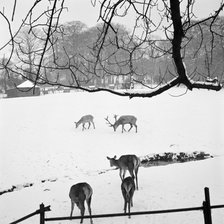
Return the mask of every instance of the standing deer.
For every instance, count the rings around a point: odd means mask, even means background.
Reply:
[[[122,125],[122,134],[124,130],[125,131],[126,131],[124,127],[125,124],[130,124],[130,129],[127,131],[130,131],[131,130],[133,126],[135,126],[136,132],[137,134],[137,127],[136,123],[137,119],[135,116],[131,115],[126,115],[120,116],[117,120],[117,115],[114,115],[115,121],[115,123],[113,124],[109,121],[108,116],[105,119],[109,125],[110,126],[114,128],[114,131],[116,131],[117,127],[121,125]]]
[[[127,211],[127,205],[128,207],[129,219],[130,217],[130,207],[133,207],[133,197],[135,189],[135,184],[133,178],[129,176],[124,179],[123,180],[121,185],[121,189],[124,200],[124,213],[128,212]]]
[[[90,185],[89,184],[84,182],[85,183],[80,183],[73,185],[70,189],[69,196],[71,200],[71,210],[70,217],[72,217],[73,210],[74,208],[74,204],[76,204],[78,208],[79,208],[81,213],[81,218],[82,216],[80,223],[83,223],[83,218],[85,211],[85,207],[84,202],[86,201],[88,208],[88,210],[91,217],[91,200],[93,191]],[[90,218],[90,222],[93,223],[92,218]]]
[[[115,155],[113,158],[108,157],[106,158],[110,161],[110,165],[111,167],[114,166],[118,168],[119,168],[119,174],[122,181],[124,180],[126,172],[126,170],[128,170],[130,174],[133,179],[136,179],[136,188],[138,191],[138,179],[137,174],[138,176],[138,171],[140,164],[140,159],[135,155],[123,155],[118,159],[117,160]]]
[[[93,121],[94,117],[91,115],[84,115],[86,116],[82,116],[78,122],[74,122],[76,126],[77,129],[78,127],[81,123],[83,127],[82,130],[86,129],[85,127],[85,123],[88,123],[89,124],[88,128],[89,130],[91,123],[93,126],[95,130],[95,125]]]

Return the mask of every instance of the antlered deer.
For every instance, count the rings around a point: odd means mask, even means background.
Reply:
[[[89,130],[91,123],[93,126],[95,130],[95,125],[93,121],[94,117],[91,115],[84,115],[86,116],[82,116],[78,122],[74,122],[76,126],[77,129],[78,127],[81,123],[83,127],[82,130],[86,129],[85,128],[85,124],[87,123],[89,124],[88,128]]]
[[[107,157],[107,158],[110,162],[110,166],[114,166],[118,168],[119,168],[119,174],[122,181],[123,181],[124,177],[125,179],[126,170],[128,170],[130,174],[133,179],[136,179],[136,187],[138,190],[138,179],[137,174],[138,176],[138,171],[140,164],[140,159],[135,155],[123,155],[118,159],[117,160],[115,155],[113,158]]]
[[[117,115],[114,115],[115,121],[115,123],[113,124],[109,121],[108,116],[105,119],[109,125],[110,126],[114,128],[114,131],[116,131],[117,127],[121,125],[122,127],[122,134],[124,130],[125,131],[126,131],[124,127],[125,124],[130,124],[130,129],[127,131],[130,131],[131,130],[133,126],[135,126],[136,132],[137,134],[137,127],[136,123],[137,119],[135,116],[131,115],[126,115],[120,116],[117,120]]]
[[[91,217],[91,200],[93,191],[91,187],[88,183],[82,182],[84,183],[78,183],[74,185],[70,188],[69,196],[71,200],[71,210],[70,217],[72,217],[73,209],[74,209],[74,205],[75,203],[80,210],[82,218],[81,219],[80,223],[84,222],[83,221],[83,217],[85,212],[85,207],[84,202],[86,201],[88,208],[88,210]],[[92,218],[90,218],[91,223],[93,223],[92,220]]]
[[[121,189],[124,200],[124,213],[128,212],[127,211],[127,205],[128,207],[129,219],[130,217],[130,207],[133,207],[133,197],[135,189],[135,184],[133,178],[129,176],[124,179],[123,180],[121,185]]]

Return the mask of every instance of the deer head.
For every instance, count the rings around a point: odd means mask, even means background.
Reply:
[[[113,127],[114,131],[116,131],[117,125],[116,124],[118,115],[114,115],[115,120],[114,124],[110,122],[108,116],[104,119],[106,120],[108,125],[111,127]]]

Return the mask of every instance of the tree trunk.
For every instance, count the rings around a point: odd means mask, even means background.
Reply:
[[[181,47],[182,39],[184,36],[183,28],[181,19],[180,8],[180,4],[179,0],[170,0],[171,20],[172,18],[174,33],[172,43],[172,55],[176,68],[179,78],[179,82],[185,84],[188,88],[188,89],[192,90],[192,85],[188,78],[186,74],[186,70],[184,64],[182,60],[181,51]]]

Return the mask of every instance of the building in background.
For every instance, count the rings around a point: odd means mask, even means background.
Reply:
[[[6,93],[8,98],[19,97],[35,96],[39,96],[40,94],[40,87],[35,85],[34,84],[34,83],[28,80],[13,88],[6,90]]]

